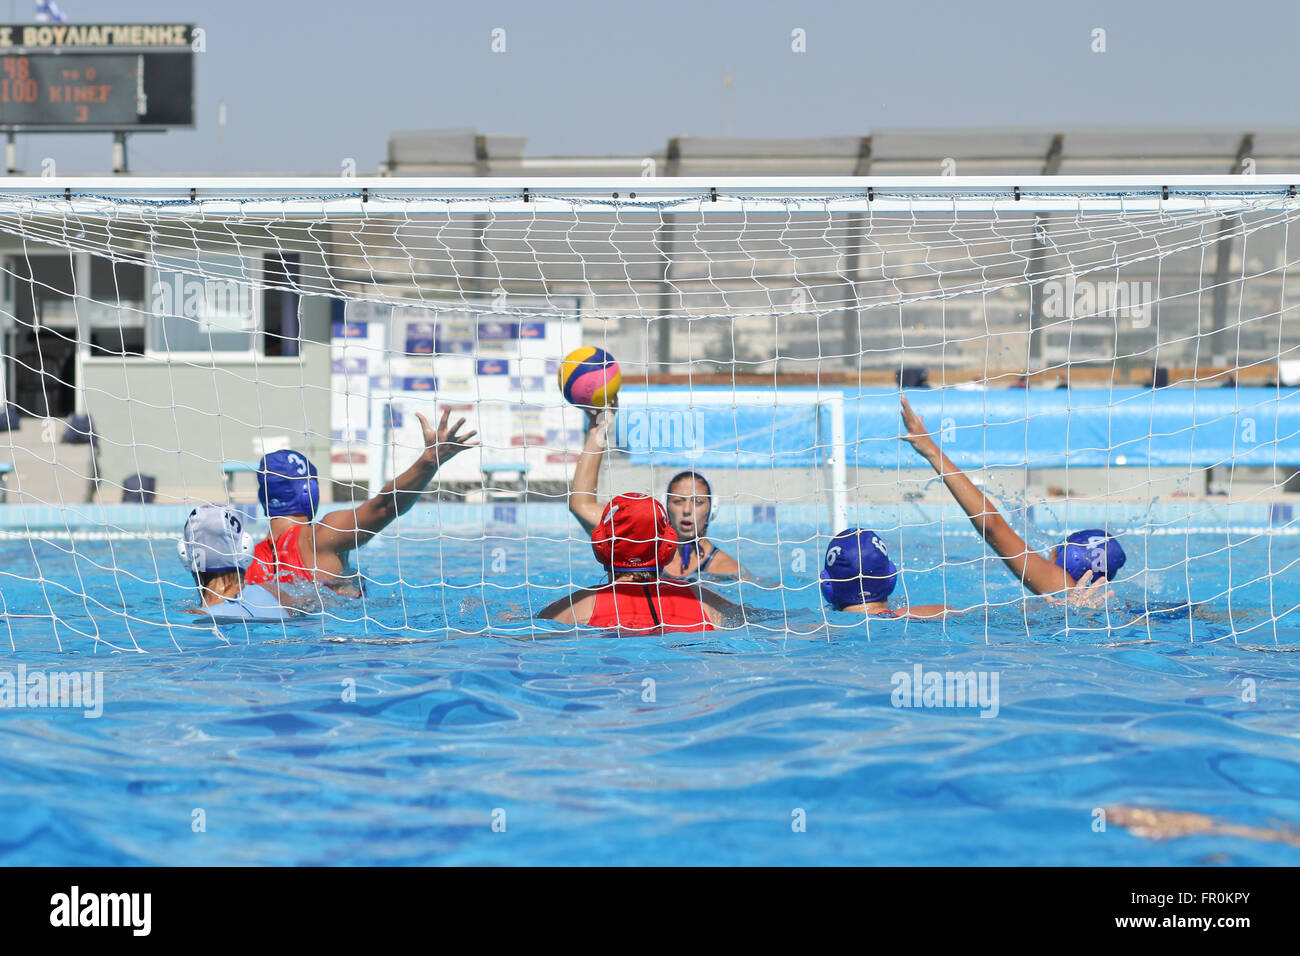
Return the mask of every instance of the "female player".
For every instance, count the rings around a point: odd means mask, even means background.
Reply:
[[[423,415],[416,413],[423,430],[425,449],[415,463],[389,483],[378,494],[355,509],[333,511],[318,522],[313,520],[321,500],[316,468],[301,453],[286,450],[269,453],[259,463],[258,480],[259,500],[270,521],[270,535],[257,545],[246,580],[258,584],[275,581],[285,584],[317,581],[345,595],[354,596],[360,593],[345,567],[345,554],[362,546],[415,504],[441,465],[477,442],[469,442],[478,432],[459,433],[466,420],[462,419],[448,427],[450,410],[444,409],[438,428],[433,429]]]
[[[244,530],[244,518],[231,509],[212,505],[202,505],[192,510],[185,524],[178,551],[182,563],[193,576],[200,593],[201,608],[193,613],[205,613],[217,620],[246,620],[279,621],[289,617],[289,611],[282,605],[278,587],[246,583],[245,570],[253,560],[253,544],[251,536]]]
[[[669,520],[678,536],[679,546],[665,572],[666,576],[685,581],[700,580],[705,573],[722,576],[743,576],[743,570],[736,560],[707,539],[707,527],[712,515],[713,498],[711,485],[703,475],[694,471],[683,471],[674,476],[668,483],[665,504]]]
[[[829,544],[820,578],[823,598],[837,610],[879,617],[922,619],[940,618],[957,610],[945,605],[926,605],[890,609],[888,599],[897,584],[898,570],[890,559],[884,542],[871,530],[850,529],[838,533]]]
[[[608,569],[609,582],[598,587],[582,589],[559,599],[540,612],[538,617],[563,623],[643,633],[712,631],[729,620],[741,621],[740,607],[701,586],[666,580],[661,574],[671,561],[679,543],[664,507],[646,494],[620,494],[607,505],[592,532],[592,549],[598,561]]]
[[[707,539],[707,527],[712,514],[712,490],[707,480],[696,471],[684,471],[673,477],[668,485],[665,503],[670,522],[680,542],[664,572],[665,577],[686,581],[699,580],[701,574],[742,577],[745,573],[738,562]],[[597,480],[617,406],[607,408],[587,410],[589,427],[583,449],[575,469],[569,497],[569,509],[589,535],[600,519],[601,511],[596,494]]]
[[[937,472],[978,531],[1027,589],[1055,600],[1061,591],[1071,605],[1101,607],[1115,592],[1103,589],[1125,563],[1126,557],[1120,542],[1103,530],[1086,530],[1072,534],[1046,558],[1030,550],[993,504],[948,457],[937,445],[905,397],[901,397],[901,414],[906,433],[903,437]]]

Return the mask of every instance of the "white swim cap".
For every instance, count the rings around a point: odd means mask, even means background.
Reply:
[[[193,574],[223,572],[246,569],[252,562],[254,544],[250,534],[244,530],[245,518],[237,512],[229,508],[211,505],[203,505],[192,510],[185,524],[183,538],[178,544],[178,554],[183,565]]]

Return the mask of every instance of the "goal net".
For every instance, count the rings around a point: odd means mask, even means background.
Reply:
[[[567,504],[588,421],[556,384],[560,360],[577,348],[595,345],[618,361],[623,383],[597,471],[597,501],[628,491],[664,498],[669,478],[686,470],[706,476],[712,497],[694,560],[712,546],[739,562],[744,574],[704,574],[705,586],[738,606],[728,621],[756,637],[878,635],[923,630],[969,637],[1285,641],[1299,594],[1292,585],[1300,416],[1290,228],[1300,211],[1293,184],[1277,177],[1145,178],[670,180],[8,180],[0,193],[5,412],[0,443],[0,606],[10,647],[146,650],[258,639],[268,627],[214,627],[175,548],[191,508],[230,503],[260,541],[269,525],[257,501],[257,463],[265,453],[292,448],[318,467],[323,513],[361,506],[425,452],[419,415],[465,417],[482,443],[444,463],[413,507],[349,557],[359,597],[316,586],[312,613],[268,629],[310,639],[430,639],[463,635],[554,636],[559,628],[535,615],[568,592],[608,580]],[[1035,596],[982,537],[933,467],[904,439],[899,396],[905,393],[939,447],[1007,521],[1027,551],[1049,557],[1071,532],[1102,530],[1121,543],[1127,559],[1096,606]],[[875,531],[898,571],[888,607],[947,606],[939,621],[890,620],[828,605],[819,581],[832,535],[851,528]]]

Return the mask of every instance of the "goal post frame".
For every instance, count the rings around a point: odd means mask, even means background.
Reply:
[[[1244,202],[1285,205],[1296,198],[1300,174],[1287,175],[990,176],[746,177],[457,177],[278,177],[274,178],[186,177],[10,177],[0,187],[0,214],[93,214],[111,207],[116,214],[181,215],[199,210],[206,216],[370,214],[532,214],[595,204],[618,209],[621,213],[689,211],[724,214],[742,211],[837,212],[949,212],[954,209],[1014,213],[1072,212],[1082,209],[1104,212],[1175,212],[1238,207]]]

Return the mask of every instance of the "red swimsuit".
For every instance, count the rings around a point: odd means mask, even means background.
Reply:
[[[248,583],[261,584],[274,580],[280,583],[291,583],[297,581],[315,581],[315,573],[302,563],[299,545],[299,537],[304,525],[295,524],[274,540],[269,537],[257,544],[254,550],[254,561],[247,570],[245,579]]]
[[[598,593],[588,626],[661,633],[668,631],[698,632],[715,630],[695,589],[687,585],[663,581],[648,583],[624,581],[605,586]]]

